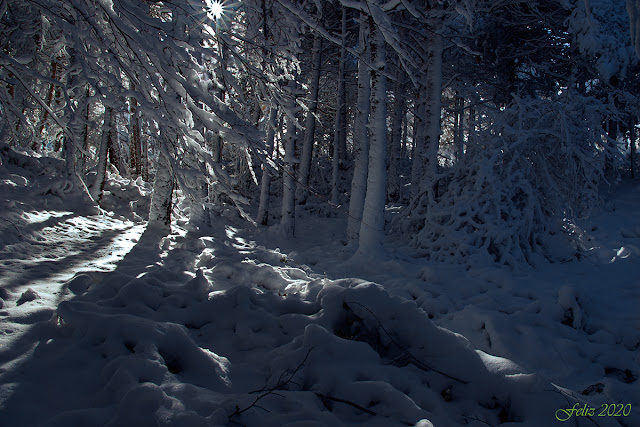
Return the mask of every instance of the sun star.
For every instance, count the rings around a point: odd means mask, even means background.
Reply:
[[[208,15],[214,19],[218,19],[223,15],[224,11],[224,7],[222,3],[216,0],[206,0],[207,7],[207,11]]]

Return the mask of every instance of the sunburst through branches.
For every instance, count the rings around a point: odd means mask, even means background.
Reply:
[[[210,19],[217,20],[223,17],[225,13],[225,6],[223,2],[218,0],[205,0],[207,14]]]

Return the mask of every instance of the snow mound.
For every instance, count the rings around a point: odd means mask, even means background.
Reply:
[[[145,219],[148,217],[150,206],[151,184],[144,181],[139,177],[135,180],[122,177],[119,174],[108,172],[105,182],[104,190],[100,202],[101,208],[125,217],[133,217],[130,219],[139,220]]]
[[[73,211],[79,214],[88,213],[97,213],[85,191],[74,177],[69,176],[63,160],[50,157],[39,157],[19,152],[5,144],[0,143],[0,183],[5,185],[0,185],[0,198],[9,201],[19,199],[24,211],[27,206],[37,206],[52,210],[62,210]]]
[[[321,289],[306,300],[297,295],[282,296],[262,288],[239,286],[217,291],[200,270],[187,282],[163,281],[152,271],[137,278],[116,273],[96,281],[90,275],[79,275],[67,285],[78,296],[59,305],[56,341],[65,342],[66,353],[81,352],[91,369],[86,375],[95,381],[92,409],[57,411],[49,420],[49,426],[90,425],[99,419],[106,425],[215,425],[231,423],[268,426],[297,425],[305,420],[320,425],[350,425],[366,423],[374,426],[463,424],[474,418],[490,423],[527,420],[526,425],[541,425],[540,407],[549,415],[564,402],[552,385],[534,375],[526,374],[515,363],[475,351],[464,337],[434,325],[423,310],[413,302],[389,295],[381,286],[358,279],[324,280]],[[319,286],[317,281],[308,280],[310,286]]]
[[[527,285],[507,270],[490,267],[455,274],[439,265],[393,258],[380,264],[373,275],[330,280],[348,273],[336,261],[342,255],[329,252],[319,265],[334,264],[340,275],[315,274],[305,262],[305,248],[269,249],[251,240],[256,237],[229,222],[220,221],[209,228],[186,232],[177,226],[172,236],[162,237],[148,230],[113,272],[91,271],[80,273],[62,285],[66,297],[51,320],[36,324],[28,334],[39,342],[32,354],[22,358],[19,370],[3,372],[7,365],[0,365],[0,418],[14,425],[83,426],[344,425],[468,425],[517,423],[526,426],[553,425],[555,411],[578,404],[594,406],[632,396],[638,390],[637,349],[639,340],[636,315],[626,314],[612,324],[599,304],[617,304],[622,313],[636,313],[631,307],[637,299],[636,285],[619,283],[615,297],[603,298],[600,287],[591,289],[560,277],[546,286],[542,280]],[[633,256],[605,267],[636,271]],[[629,307],[620,307],[619,294],[624,290]],[[29,411],[36,400],[40,411]],[[603,426],[616,420],[597,420]],[[624,420],[633,426],[635,415]],[[348,274],[358,274],[357,268],[349,268]]]

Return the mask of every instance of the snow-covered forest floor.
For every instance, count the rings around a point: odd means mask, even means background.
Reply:
[[[462,266],[427,263],[389,236],[386,257],[374,264],[351,260],[352,249],[342,240],[346,224],[342,210],[313,203],[299,210],[297,238],[284,241],[276,230],[249,227],[232,208],[211,211],[211,227],[197,227],[178,217],[168,238],[146,229],[137,212],[148,208],[148,187],[111,176],[104,202],[118,213],[109,215],[82,208],[81,198],[55,179],[55,161],[4,154],[0,178],[0,426],[58,426],[355,425],[531,425],[640,425],[640,283],[640,185],[631,183],[612,190],[602,208],[581,226],[584,246],[593,247],[579,261],[508,270],[490,265],[467,270]],[[592,407],[591,418],[567,409]],[[620,416],[598,416],[603,410]]]

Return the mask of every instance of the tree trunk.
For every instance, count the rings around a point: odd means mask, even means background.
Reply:
[[[467,148],[472,147],[475,140],[476,128],[476,110],[474,106],[470,106],[469,111],[469,117],[467,127],[468,127],[467,132]]]
[[[605,155],[605,176],[609,177],[613,177],[614,173],[614,157],[616,149],[616,145],[618,129],[618,123],[613,119],[609,119],[607,129],[608,142],[606,146]]]
[[[354,172],[351,185],[347,234],[348,240],[357,241],[362,221],[362,216],[367,186],[367,179],[369,155],[368,119],[370,102],[371,82],[371,76],[366,64],[369,60],[367,45],[367,17],[363,15],[360,31],[360,44],[362,48],[361,57],[358,62],[358,86],[357,101],[353,133],[354,145]]]
[[[133,177],[137,177],[142,175],[143,164],[142,159],[142,145],[141,136],[140,121],[137,110],[137,101],[133,96],[130,100],[130,113],[131,117],[130,126],[130,164]]]
[[[149,215],[149,227],[153,227],[162,230],[167,234],[170,232],[171,216],[173,207],[172,202],[172,198],[175,187],[175,183],[174,176],[171,165],[166,153],[161,151],[158,160],[157,169],[154,183]]]
[[[287,106],[286,133],[284,139],[284,147],[285,153],[283,171],[283,197],[281,215],[281,230],[284,236],[289,237],[295,237],[295,171],[294,167],[295,161],[296,125],[295,124],[296,102],[295,98],[296,92],[296,81],[290,80],[285,88],[287,93]]]
[[[46,104],[49,108],[51,108],[56,88],[55,84],[52,83],[49,85],[49,89],[47,93]],[[49,110],[45,109],[40,124],[38,128],[38,136],[42,136],[45,126],[49,116]],[[52,60],[51,65],[51,76],[52,80],[56,80],[58,76],[58,58]],[[32,145],[32,149],[36,152],[38,147],[37,138],[34,138]]]
[[[148,137],[146,138],[142,138],[142,177],[144,181],[149,182],[149,158],[148,156],[150,147],[149,146],[149,141]],[[144,121],[141,125],[145,123]]]
[[[356,255],[371,257],[377,256],[382,249],[384,234],[384,216],[386,193],[386,174],[387,130],[386,119],[387,115],[386,102],[386,79],[385,74],[386,56],[384,40],[381,32],[377,30],[370,16],[369,23],[371,50],[371,63],[374,67],[371,71],[370,135],[369,160],[368,168],[367,187],[362,220],[359,237],[359,247]]]
[[[114,116],[111,132],[110,130],[111,135],[109,139],[108,151],[108,155],[109,161],[117,170],[120,175],[124,177],[128,176],[128,172],[127,167],[123,159],[119,142],[116,119]]]
[[[397,202],[400,197],[400,183],[398,165],[401,147],[402,127],[402,123],[405,110],[405,100],[403,75],[401,70],[398,70],[396,83],[394,89],[395,100],[391,128],[391,135],[389,147],[389,162],[387,195],[388,201]]]
[[[332,183],[331,202],[335,205],[339,205],[340,183],[340,170],[342,161],[346,158],[346,119],[345,76],[346,50],[343,46],[340,50],[340,55],[338,81],[338,89],[336,107],[336,115],[332,165]],[[342,24],[341,28],[342,34],[342,45],[345,46],[347,34],[346,20],[346,8],[342,7]]]
[[[212,147],[212,154],[213,160],[217,163],[221,164],[223,159],[223,151],[224,145],[222,136],[216,131],[214,134],[212,141],[213,142]]]
[[[82,158],[82,153],[79,157],[76,145],[78,145],[81,139],[84,143],[86,127],[89,119],[81,112],[83,103],[86,102],[89,95],[88,88],[84,88],[80,82],[78,74],[71,74],[68,79],[69,87],[73,89],[70,94],[70,102],[77,107],[71,110],[66,116],[67,122],[67,131],[63,133],[63,141],[62,152],[66,164],[67,174],[70,180],[76,188],[86,188],[83,179],[83,175],[77,172],[78,158]],[[75,63],[76,59],[75,49],[69,48],[70,58],[70,63]]]
[[[102,128],[101,141],[98,152],[98,159],[95,179],[90,191],[91,196],[96,202],[100,201],[105,182],[106,176],[107,161],[109,142],[112,136],[112,130],[114,126],[114,121],[115,115],[112,108],[108,106],[105,106],[104,118]]]
[[[296,193],[298,204],[304,204],[308,196],[308,189],[309,175],[313,150],[315,131],[315,114],[317,110],[322,53],[322,37],[316,33],[314,40],[312,51],[312,73],[309,91],[310,100],[309,109],[305,121],[305,132],[300,163]]]
[[[74,184],[78,184],[76,181],[76,155],[75,142],[71,136],[64,134],[63,151],[63,155],[65,162],[67,174]]]
[[[418,101],[417,116],[417,126],[414,143],[414,155],[412,168],[411,199],[412,209],[422,210],[437,193],[437,186],[436,177],[438,169],[438,159],[439,141],[441,126],[442,61],[443,41],[439,35],[435,34],[430,37],[430,45],[426,83],[421,97]]]
[[[259,207],[256,222],[262,225],[268,225],[269,190],[271,177],[270,172],[265,164],[263,166],[261,184],[261,189]],[[267,150],[270,154],[273,152],[275,133],[275,129],[277,118],[277,107],[271,107],[270,115],[267,124],[267,129],[266,142]]]
[[[427,87],[426,130],[426,150],[423,154],[423,162],[426,166],[427,189],[431,190],[432,186],[436,185],[435,179],[438,169],[438,160],[439,142],[441,130],[441,112],[442,80],[442,68],[443,38],[435,33],[432,38],[429,59],[429,66],[427,76]]]
[[[636,118],[633,114],[630,117],[630,170],[632,179],[635,178],[635,168],[636,146]]]
[[[464,159],[464,98],[457,96],[456,99],[456,110],[455,114],[456,128],[454,132],[455,143],[456,151],[456,163],[458,167],[462,166]]]
[[[404,160],[407,156],[408,129],[408,108],[405,104],[405,114],[403,114],[402,134],[401,143],[400,158]],[[405,101],[406,104],[406,98]]]
[[[90,129],[89,124],[91,109],[91,103],[87,102],[83,117],[84,123],[82,126],[81,138],[82,144],[82,148],[84,152],[79,155],[79,172],[84,178],[86,171],[86,164],[87,158],[85,154],[89,152],[89,135]],[[86,86],[85,93],[86,99],[91,95],[90,86]]]
[[[425,166],[423,162],[423,152],[426,151],[425,147],[426,143],[425,133],[426,129],[425,123],[426,107],[426,91],[423,86],[418,88],[417,93],[417,97],[414,108],[413,135],[412,161],[411,182],[411,205],[415,205],[420,194],[420,183],[425,173]]]

